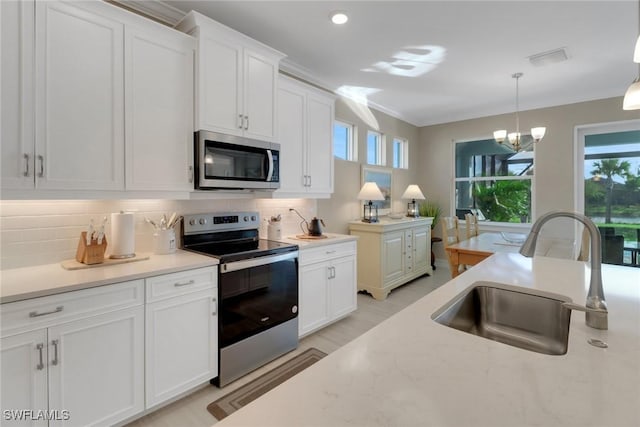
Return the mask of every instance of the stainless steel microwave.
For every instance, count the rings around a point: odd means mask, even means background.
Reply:
[[[195,135],[195,163],[196,189],[241,189],[274,191],[280,187],[279,172],[279,162],[280,144],[206,131],[197,131]]]

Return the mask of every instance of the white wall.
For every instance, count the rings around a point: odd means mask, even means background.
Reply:
[[[85,231],[91,219],[99,224],[103,217],[122,210],[135,212],[136,244],[136,252],[151,252],[153,228],[144,221],[145,216],[157,220],[164,214],[168,216],[174,211],[182,215],[195,213],[250,210],[260,212],[262,220],[261,235],[266,238],[266,220],[271,216],[281,214],[283,219],[283,236],[300,234],[299,219],[295,213],[288,211],[289,207],[296,208],[307,220],[316,215],[316,200],[290,199],[235,199],[231,200],[205,200],[183,201],[161,200],[125,200],[109,201],[105,200],[83,201],[0,201],[0,269],[6,269],[58,262],[74,258],[80,234]],[[107,225],[107,241],[109,241],[109,229]]]

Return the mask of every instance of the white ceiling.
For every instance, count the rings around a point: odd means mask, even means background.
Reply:
[[[314,80],[333,90],[345,86],[369,88],[369,105],[420,126],[511,112],[515,111],[515,80],[510,77],[515,72],[524,72],[520,82],[520,111],[524,110],[618,96],[622,96],[638,73],[637,64],[632,63],[632,54],[639,30],[638,1],[518,1],[237,1],[163,1],[171,6],[185,11],[196,10],[287,54],[287,63],[310,74]],[[426,60],[430,62],[439,48],[444,49],[444,56],[431,70],[416,76],[393,75],[383,71],[411,46],[437,46]],[[528,56],[563,47],[569,56],[567,61],[539,67],[529,64]],[[345,10],[349,16],[349,22],[341,27],[329,22],[329,13],[335,10]],[[417,63],[417,73],[428,66]]]

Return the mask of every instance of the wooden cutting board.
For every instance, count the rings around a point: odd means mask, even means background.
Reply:
[[[325,239],[329,237],[326,235],[314,236],[305,234],[302,234],[294,236],[299,239],[312,240],[314,240]]]
[[[76,270],[108,266],[147,260],[151,257],[147,254],[137,254],[135,257],[123,259],[115,259],[105,258],[104,262],[96,264],[84,264],[79,262],[74,259],[62,261],[61,264],[62,267],[67,270]]]

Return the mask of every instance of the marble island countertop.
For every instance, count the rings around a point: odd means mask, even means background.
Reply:
[[[595,426],[640,426],[640,269],[603,265],[604,291],[609,310],[609,329],[603,332],[585,326],[584,313],[574,311],[571,316],[568,352],[561,356],[544,355],[492,341],[443,326],[432,320],[431,315],[477,281],[490,281],[564,295],[578,304],[585,304],[590,269],[585,263],[542,257],[528,259],[517,254],[506,253],[494,255],[436,290],[222,421],[219,426],[541,426],[568,425]],[[609,344],[606,350],[587,344],[589,338],[597,338]]]

